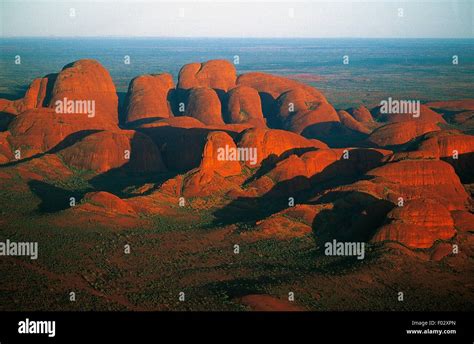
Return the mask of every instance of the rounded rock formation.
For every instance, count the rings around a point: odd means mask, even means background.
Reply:
[[[384,184],[395,192],[405,200],[410,200],[420,198],[426,198],[436,200],[444,205],[450,210],[464,210],[469,197],[451,165],[443,161],[437,160],[404,160],[396,162],[389,163],[368,172],[366,175],[378,177],[372,181]]]
[[[341,110],[337,112],[337,113],[342,124],[349,129],[364,134],[368,134],[372,131],[368,128],[362,123],[357,120],[353,117],[347,112],[343,110]]]
[[[249,123],[257,127],[266,127],[265,120],[263,116],[261,101],[258,93],[255,89],[245,86],[238,86],[228,91],[227,108],[227,114],[229,123]]]
[[[208,171],[213,171],[224,177],[241,174],[241,167],[236,144],[233,140],[227,133],[216,131],[208,134],[205,146],[204,146],[201,163],[199,168]]]
[[[235,86],[236,82],[236,71],[233,64],[226,60],[212,60],[202,63],[192,63],[184,65],[181,69],[179,73],[178,83],[177,87],[181,89],[189,89],[199,87],[206,87],[227,92],[231,88]]]
[[[276,158],[281,156],[284,153],[289,155],[294,152],[303,149],[313,150],[319,148],[328,148],[327,145],[317,140],[313,140],[307,139],[295,133],[276,129],[271,129],[251,128],[244,131],[241,136],[238,147],[247,148],[252,148],[256,149],[257,155],[257,164],[253,165],[248,162],[245,163],[250,167],[255,167],[268,157]]]
[[[374,121],[372,116],[370,112],[365,106],[361,105],[358,107],[349,109],[348,111],[356,121],[361,122],[372,122]]]
[[[435,124],[430,122],[416,121],[403,121],[405,122],[390,123],[374,130],[367,140],[371,143],[375,144],[380,147],[400,145],[408,142],[426,133],[434,131],[438,131],[441,129]]]
[[[436,240],[446,240],[451,238],[455,235],[454,222],[448,209],[438,201],[429,199],[416,199],[406,203],[403,207],[398,207],[394,209],[387,214],[387,219],[391,222],[380,228],[373,238],[371,242],[392,241],[396,241],[412,248],[430,248]]]
[[[91,170],[98,173],[103,173],[110,170],[123,167],[132,172],[149,173],[162,172],[166,170],[161,158],[161,153],[149,137],[141,133],[130,130],[125,130],[121,131],[103,131],[89,135],[73,145],[62,150],[59,153],[66,164],[82,170]]]
[[[127,98],[128,103],[127,108],[126,122],[132,122],[143,119],[150,118],[167,118],[172,116],[172,112],[168,100],[168,94],[174,87],[173,80],[171,74],[165,73],[164,74],[154,75],[144,75],[134,78],[131,82],[128,89]]]
[[[109,72],[101,64],[94,60],[86,59],[77,61],[65,66],[58,75],[54,84],[51,95],[51,100],[48,106],[56,110],[58,102],[73,101],[77,104],[87,102],[93,102],[95,109],[94,120],[108,122],[118,124],[118,99],[115,86]],[[82,109],[83,116],[88,117],[87,110]],[[65,103],[64,108],[69,107]]]
[[[9,139],[10,145],[13,149],[20,149],[22,159],[37,154],[46,152],[55,147],[66,140],[63,144],[67,144],[95,130],[116,130],[117,126],[107,122],[97,121],[82,114],[57,114],[54,109],[46,108],[39,108],[26,111],[14,118],[9,127],[10,135]]]
[[[195,118],[207,125],[217,125],[224,124],[221,113],[221,103],[217,94],[212,88],[200,87],[191,89],[188,98],[188,102],[186,108],[185,115],[191,117]]]

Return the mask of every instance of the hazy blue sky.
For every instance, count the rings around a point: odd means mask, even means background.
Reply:
[[[274,1],[191,1],[184,2],[148,1],[60,1],[22,1],[0,0],[0,32],[2,36],[151,36],[178,37],[401,37],[442,37],[469,38],[474,36],[474,0],[461,1],[451,0],[425,1],[408,0],[395,2],[391,1],[306,1],[302,2]],[[400,8],[403,12],[403,16],[399,16]]]

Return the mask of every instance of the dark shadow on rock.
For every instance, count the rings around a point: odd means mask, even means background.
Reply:
[[[381,119],[383,114],[380,113],[381,105],[379,105],[369,110],[374,120],[380,122],[384,122]]]
[[[164,162],[166,166],[169,170],[180,172],[185,172],[190,170],[199,166],[207,136],[213,130],[206,128],[184,128],[168,126],[161,126],[163,127],[145,128],[136,129],[151,138],[161,151]],[[238,134],[234,132],[222,130],[227,133],[235,140]]]
[[[387,213],[396,206],[392,203],[385,200],[379,199],[367,193],[356,191],[338,192],[330,192],[318,199],[318,203],[333,203],[333,208],[324,210],[318,213],[314,219],[312,225],[314,237],[319,246],[324,247],[324,243],[334,240],[340,241],[361,242],[367,242],[372,238],[376,231],[385,221]]]
[[[221,106],[221,112],[224,123],[228,124],[232,124],[232,122],[228,106],[230,95],[229,97],[229,93],[225,93],[225,91],[222,96],[222,99],[220,96]]]
[[[7,130],[9,125],[11,122],[15,117],[14,115],[6,112],[0,112],[0,132],[6,131]]]
[[[45,97],[43,101],[42,107],[48,107],[50,104],[52,96],[52,90],[53,92],[54,85],[58,76],[58,73],[53,73],[45,76],[46,79],[47,77],[47,85],[46,90]]]
[[[360,180],[370,179],[364,173],[381,165],[383,154],[373,150],[359,149],[355,149],[349,152],[353,159],[340,159],[331,164],[320,172],[309,178],[305,176],[297,176],[291,179],[280,182],[274,185],[272,189],[260,197],[240,197],[232,201],[224,207],[215,211],[213,214],[215,218],[213,225],[224,225],[241,222],[248,223],[254,223],[284,209],[288,208],[288,197],[293,197],[296,204],[313,203],[309,201],[318,194],[335,187],[339,186],[348,185]]]
[[[146,117],[148,118],[144,118],[122,124],[121,127],[124,129],[135,129],[136,131],[137,127],[138,127],[156,122],[162,120],[167,119],[163,117]]]
[[[121,124],[125,124],[126,122],[127,113],[128,109],[128,92],[117,92],[118,102],[118,109],[119,123]]]
[[[138,136],[136,135],[131,139],[130,146],[130,160],[121,166],[100,174],[89,180],[89,184],[97,191],[106,191],[114,194],[121,198],[126,198],[147,195],[153,192],[165,181],[176,176],[177,173],[173,171],[165,171],[160,163],[158,157],[149,155],[150,151],[145,151],[146,147],[143,135]],[[132,192],[146,184],[154,185],[143,192],[136,193]]]
[[[78,204],[84,195],[84,191],[73,190],[75,191],[66,190],[45,182],[36,180],[32,180],[27,183],[30,189],[36,196],[40,198],[41,202],[38,207],[38,210],[42,213],[53,213],[70,208],[70,198],[74,196],[76,204]]]
[[[213,88],[213,89],[216,93],[220,101],[221,105],[221,109],[222,109],[221,113],[225,112],[224,111],[224,104],[226,104],[227,95],[226,91],[221,89]]]
[[[165,181],[176,176],[176,173],[171,172],[157,173],[135,173],[130,171],[129,167],[125,165],[121,167],[112,169],[89,180],[89,184],[93,186],[94,190],[99,191],[106,191],[124,199],[140,196],[149,195],[158,189],[161,185]],[[146,184],[153,184],[155,185],[144,192],[138,194],[131,191],[132,189],[136,189]]]
[[[54,154],[80,141],[86,137],[94,133],[102,131],[103,130],[82,130],[68,135],[65,139],[49,150],[45,152],[36,154],[27,158],[19,160],[9,162],[4,164],[0,164],[0,167],[5,167],[18,165],[18,164],[29,161],[34,159],[39,158],[47,154]]]
[[[168,93],[167,98],[169,104],[172,112],[174,116],[178,117],[179,116],[184,116],[187,104],[189,93],[189,91],[184,89],[174,88],[175,89],[170,89]],[[180,111],[183,110],[180,104],[184,104],[184,111]]]
[[[288,150],[284,152],[278,156],[275,154],[271,154],[262,160],[261,164],[259,168],[250,178],[245,181],[244,185],[245,185],[259,178],[270,171],[275,168],[278,163],[284,160],[290,156],[294,154],[300,156],[307,152],[311,151],[315,151],[319,148],[313,147],[305,147],[303,148],[295,148]]]
[[[340,148],[353,146],[364,147],[369,146],[364,141],[369,135],[354,131],[346,127],[341,122],[323,122],[314,124],[308,126],[302,131],[301,135],[307,138],[316,139],[322,141],[332,148]]]
[[[469,184],[474,183],[474,152],[469,152],[471,153],[460,154],[457,159],[453,159],[453,157],[445,157],[440,159],[450,164],[454,167],[456,173],[460,179],[463,184]]]
[[[274,129],[282,129],[282,124],[280,120],[277,115],[277,107],[275,98],[271,94],[264,92],[259,92],[262,108],[263,115],[267,122],[267,127]]]

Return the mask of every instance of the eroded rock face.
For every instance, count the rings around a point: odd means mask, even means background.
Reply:
[[[437,160],[404,160],[392,163],[389,163],[368,172],[367,175],[377,177],[374,182],[385,184],[387,188],[393,190],[398,197],[402,197],[405,200],[411,200],[421,198],[436,200],[450,210],[464,210],[469,197],[454,170],[452,166],[445,162]]]
[[[350,148],[348,149],[320,149],[306,152],[300,155],[294,154],[276,163],[275,166],[263,177],[269,177],[278,187],[280,191],[290,194],[319,185],[324,182],[338,178],[351,176],[362,175],[369,170],[382,164],[382,160],[390,151],[367,149]],[[348,153],[349,159],[343,157]]]
[[[181,89],[188,89],[202,87],[210,88],[227,92],[231,88],[235,86],[236,80],[236,71],[233,64],[226,60],[211,60],[203,63],[191,63],[183,66],[179,73],[178,83],[177,87]]]
[[[434,157],[441,158],[452,157],[456,154],[461,155],[474,152],[474,136],[470,135],[466,135],[459,132],[451,131],[437,131],[426,135],[416,150],[431,152]]]
[[[127,215],[132,216],[136,215],[136,213],[132,206],[129,205],[126,201],[121,199],[115,195],[104,191],[97,192],[91,192],[86,194],[83,199],[84,205],[91,206],[97,211],[112,213],[117,213],[121,215]]]
[[[239,86],[232,89],[228,92],[227,107],[227,116],[230,123],[249,123],[257,127],[266,127],[266,123],[263,115],[260,97],[256,89],[245,86]]]
[[[239,76],[236,84],[253,88],[257,90],[262,100],[262,105],[263,111],[268,123],[272,127],[285,128],[285,129],[300,133],[309,125],[332,120],[339,121],[337,114],[321,92],[312,87],[294,80],[264,73],[247,73]]]
[[[95,111],[94,120],[118,124],[118,99],[115,86],[109,73],[101,64],[94,60],[85,59],[77,61],[65,66],[58,75],[54,84],[51,95],[51,100],[48,107],[55,109],[59,101],[64,103],[64,98],[70,101],[94,101],[95,107]],[[88,116],[85,112],[83,116]]]
[[[454,222],[448,209],[442,204],[435,200],[424,198],[422,199],[415,199],[406,203],[403,207],[398,207],[392,210],[387,216],[389,223],[381,227],[373,238],[372,242],[391,241],[396,241],[412,248],[430,248],[436,240],[446,240],[451,238],[455,235]]]
[[[132,122],[148,118],[167,118],[172,116],[172,112],[168,100],[169,91],[175,88],[171,74],[165,73],[166,74],[152,75],[144,75],[134,78],[130,84],[127,96],[128,102],[126,120],[128,122]]]
[[[208,171],[213,171],[224,177],[241,174],[241,167],[238,155],[237,154],[237,147],[232,138],[227,133],[218,131],[216,132],[212,132],[208,134],[206,143],[204,147],[200,169]]]
[[[454,211],[451,213],[454,220],[455,226],[456,229],[461,232],[474,232],[474,214],[470,212],[466,211]]]
[[[106,122],[97,121],[82,114],[59,114],[50,108],[38,108],[26,111],[14,118],[9,127],[10,134],[8,140],[12,149],[20,149],[22,159],[41,153],[46,152],[60,144],[67,145],[88,133],[99,130],[117,130],[117,125]]]
[[[186,107],[185,115],[191,117],[195,118],[207,125],[216,125],[225,124],[222,118],[221,103],[217,94],[212,88],[200,87],[191,89],[188,98],[188,103]]]
[[[149,173],[162,172],[166,170],[161,158],[161,153],[149,137],[141,133],[130,130],[102,131],[87,136],[80,141],[65,149],[59,152],[60,155],[67,164],[76,168],[94,171],[98,173],[103,173],[116,168],[125,167],[129,171],[143,173]]]
[[[435,247],[430,257],[431,260],[435,261],[439,261],[453,253],[453,244],[449,243],[441,242]]]
[[[363,134],[368,134],[372,131],[368,128],[362,123],[357,120],[344,110],[342,110],[337,112],[337,113],[342,124],[349,129]]]
[[[43,107],[46,100],[47,100],[48,84],[54,80],[54,76],[49,77],[39,78],[34,79],[28,88],[23,98],[15,100],[0,99],[0,112],[1,112],[15,116],[23,112],[31,109]]]
[[[368,142],[375,144],[380,147],[400,145],[408,142],[426,133],[434,131],[439,131],[440,129],[435,123],[419,121],[404,121],[402,122],[390,123],[374,130],[368,138]]]
[[[401,112],[395,113],[391,112],[387,113],[382,112],[380,107],[377,109],[376,114],[377,120],[392,123],[410,121],[419,121],[426,122],[434,124],[442,123],[446,123],[442,115],[432,110],[426,105],[420,105],[419,109],[419,113],[411,112]]]
[[[196,197],[221,196],[233,189],[238,189],[238,185],[231,180],[222,176],[215,171],[203,169],[196,169],[189,172],[184,178],[182,186],[182,195],[186,197]]]
[[[212,195],[221,194],[230,190],[238,188],[238,184],[234,184],[231,180],[225,178],[240,175],[242,170],[236,145],[231,136],[224,132],[218,131],[208,133],[202,155],[202,159],[199,167],[187,173],[182,183],[182,191],[184,196],[191,197],[204,197]]]
[[[238,147],[249,148],[256,148],[257,152],[257,165],[270,156],[274,158],[281,156],[282,153],[290,154],[296,150],[307,149],[327,148],[327,145],[319,141],[307,139],[297,134],[282,130],[272,129],[251,128],[244,131],[238,144]],[[256,167],[248,162],[245,163],[250,167]]]
[[[365,106],[362,105],[355,108],[352,108],[348,110],[349,112],[356,121],[361,122],[372,122],[374,121],[372,116],[370,112]]]
[[[293,88],[284,92],[276,99],[278,108],[278,115],[283,123],[284,122],[293,115],[303,111],[310,111],[315,110],[319,107],[321,103],[327,103],[321,94],[317,93],[310,89],[305,88],[297,85]]]
[[[324,103],[320,103],[314,107],[314,109],[303,110],[298,112],[287,121],[285,128],[291,131],[302,134],[307,137],[319,137],[319,133],[324,134],[326,129],[325,123],[339,123],[340,119],[335,110],[330,104]]]
[[[319,149],[319,150],[307,152],[299,157],[297,155],[293,154],[282,161],[277,163],[274,169],[272,169],[267,175],[273,180],[279,182],[292,179],[298,176],[311,177],[324,170],[328,166],[334,163],[339,159],[341,155],[339,151],[328,149]]]

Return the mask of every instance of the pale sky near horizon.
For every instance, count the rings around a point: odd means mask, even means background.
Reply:
[[[474,0],[440,0],[370,1],[348,0],[336,1],[240,1],[159,1],[103,0],[67,1],[63,0],[49,1],[26,0],[22,1],[0,0],[0,35],[4,37],[31,36],[82,36],[181,37],[315,37],[419,38],[474,38]]]

